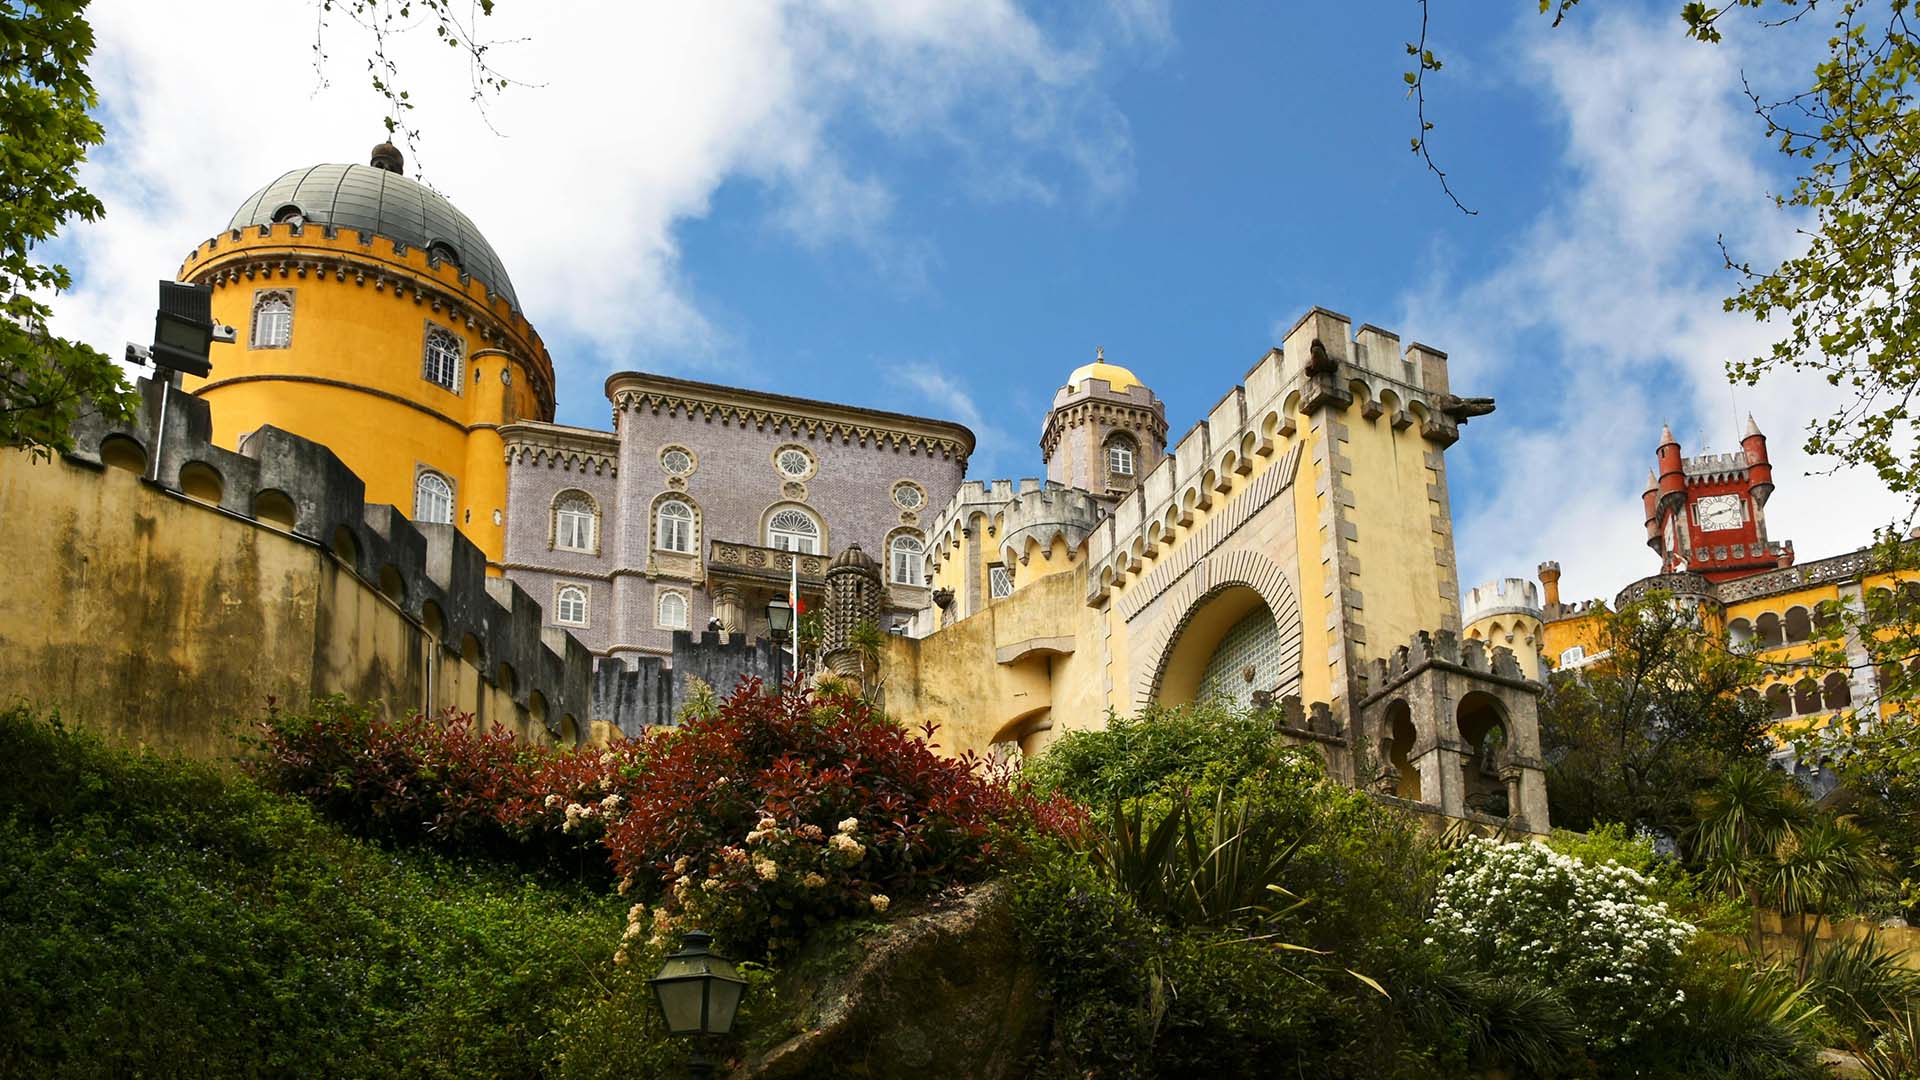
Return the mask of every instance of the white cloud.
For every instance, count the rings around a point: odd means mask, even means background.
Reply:
[[[506,263],[524,307],[551,344],[570,397],[595,394],[600,376],[615,367],[717,367],[744,331],[711,315],[682,271],[676,227],[706,214],[717,189],[734,180],[760,185],[774,207],[769,222],[804,246],[847,245],[873,256],[877,278],[913,286],[938,260],[926,237],[896,235],[894,192],[877,168],[843,148],[861,134],[896,142],[918,140],[956,162],[961,188],[975,197],[1057,198],[1063,186],[1092,201],[1122,192],[1132,173],[1126,126],[1098,84],[1110,52],[1164,39],[1168,18],[1157,0],[1071,30],[1047,31],[1010,0],[660,5],[611,2],[509,3],[482,24],[500,70],[528,84],[493,99],[484,118],[468,103],[465,65],[423,29],[406,36],[397,49],[416,102],[425,177],[479,223]],[[364,161],[385,109],[365,83],[365,40],[338,16],[329,38],[328,88],[318,89],[312,63],[314,8],[310,3],[204,0],[191,6],[103,0],[89,9],[99,41],[93,68],[110,138],[86,169],[87,182],[108,206],[104,222],[72,227],[55,253],[75,267],[78,287],[56,303],[58,329],[112,352],[150,327],[153,279],[170,275],[193,245],[216,232],[246,196],[287,169],[319,161]]]
[[[948,367],[926,362],[909,362],[887,366],[885,380],[894,388],[912,394],[924,403],[923,409],[936,415],[955,418],[974,431],[977,445],[967,472],[979,480],[1004,477],[999,469],[1012,458],[1015,451],[1015,437],[982,409],[964,383],[955,377]]]
[[[1791,249],[1796,220],[1775,210],[1767,194],[1781,185],[1773,152],[1740,92],[1742,70],[1804,80],[1811,66],[1778,35],[1708,47],[1684,39],[1663,9],[1644,16],[1609,7],[1555,31],[1528,15],[1507,47],[1523,55],[1520,78],[1563,126],[1566,142],[1559,171],[1540,178],[1556,192],[1503,259],[1483,276],[1461,278],[1439,250],[1431,278],[1406,297],[1405,330],[1449,350],[1456,392],[1498,394],[1500,412],[1471,426],[1451,456],[1462,587],[1506,575],[1530,575],[1543,558],[1561,562],[1565,598],[1605,596],[1658,568],[1646,547],[1640,496],[1662,422],[1671,422],[1685,452],[1736,450],[1737,425],[1750,410],[1767,433],[1778,488],[1767,512],[1771,537],[1794,540],[1800,560],[1835,555],[1866,543],[1900,508],[1870,475],[1802,476],[1827,466],[1799,449],[1806,422],[1839,406],[1838,393],[1819,381],[1783,372],[1733,394],[1724,375],[1724,361],[1761,352],[1771,336],[1748,316],[1723,313],[1721,301],[1738,283],[1721,265],[1716,236],[1759,266]]]

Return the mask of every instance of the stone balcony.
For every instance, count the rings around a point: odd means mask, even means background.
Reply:
[[[794,559],[798,559],[798,577],[802,588],[816,593],[824,587],[826,570],[831,557],[823,554],[794,553],[755,545],[714,540],[710,542],[707,569],[709,575],[784,585],[790,581]]]

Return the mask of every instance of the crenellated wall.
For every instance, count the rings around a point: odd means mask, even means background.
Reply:
[[[326,448],[268,427],[253,433],[240,453],[214,446],[206,403],[145,379],[137,422],[123,429],[82,421],[73,455],[40,464],[15,451],[0,458],[0,514],[45,526],[15,531],[0,601],[0,698],[27,698],[129,739],[219,758],[234,752],[225,724],[257,715],[270,697],[289,704],[330,692],[383,703],[392,712],[453,707],[541,739],[574,740],[588,735],[590,654],[570,637],[544,628],[540,606],[511,583],[487,576],[483,553],[451,526],[416,526],[391,506],[365,504],[363,483]]]

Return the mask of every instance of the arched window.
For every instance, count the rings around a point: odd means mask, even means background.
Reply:
[[[1786,612],[1784,623],[1785,640],[1790,643],[1808,641],[1811,635],[1811,618],[1807,609],[1796,605]]]
[[[779,550],[813,554],[820,554],[820,526],[809,512],[796,508],[785,508],[773,514],[767,524],[767,546]]]
[[[289,293],[277,290],[258,292],[253,307],[250,347],[282,349],[290,347],[292,315],[292,299]]]
[[[1755,637],[1760,648],[1769,648],[1785,643],[1779,616],[1772,612],[1766,612],[1759,615],[1754,621]]]
[[[570,490],[558,494],[553,503],[552,546],[559,549],[586,552],[596,552],[598,510],[596,501],[583,492]]]
[[[1846,675],[1840,672],[1832,672],[1823,680],[1823,706],[1827,709],[1840,709],[1850,707],[1852,703],[1849,681]]]
[[[1769,705],[1772,719],[1785,719],[1791,716],[1793,711],[1792,693],[1784,683],[1775,683],[1766,689],[1766,698]]]
[[[1754,631],[1750,622],[1743,618],[1736,618],[1728,623],[1728,634],[1729,644],[1734,647],[1746,645],[1754,639]]]
[[[584,626],[588,624],[588,593],[584,587],[573,585],[566,585],[559,588],[556,594],[556,621],[561,625]]]
[[[430,260],[449,263],[458,268],[462,267],[462,261],[456,249],[445,241],[435,241],[428,246],[428,255]]]
[[[657,612],[657,627],[664,629],[686,629],[688,625],[689,604],[685,594],[677,591],[663,591],[659,597]]]
[[[656,510],[655,549],[683,553],[692,553],[694,549],[694,512],[688,504],[677,499],[669,499],[661,502]]]
[[[424,354],[423,377],[449,390],[457,392],[461,384],[461,372],[464,348],[460,339],[450,331],[437,327],[429,329],[425,343]]]
[[[908,534],[902,534],[893,539],[890,546],[891,581],[896,584],[915,586],[923,585],[925,580],[924,567],[925,544],[918,538]]]
[[[1132,439],[1123,435],[1118,435],[1109,439],[1106,445],[1106,462],[1109,475],[1116,478],[1129,478],[1135,475],[1137,464],[1137,448]]]
[[[417,477],[414,520],[425,523],[452,524],[454,520],[453,489],[448,480],[437,473],[423,472]]]
[[[1794,684],[1794,710],[1796,714],[1806,715],[1818,712],[1820,708],[1820,692],[1818,684],[1810,677],[1803,677]]]

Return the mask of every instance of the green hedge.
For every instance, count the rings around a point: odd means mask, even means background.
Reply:
[[[492,1076],[593,1075],[617,1032],[627,1076],[650,1074],[675,1058],[648,1012],[643,981],[612,966],[625,906],[616,899],[424,853],[397,853],[341,834],[302,804],[208,765],[118,750],[17,709],[0,712],[0,1008],[0,1076]]]

